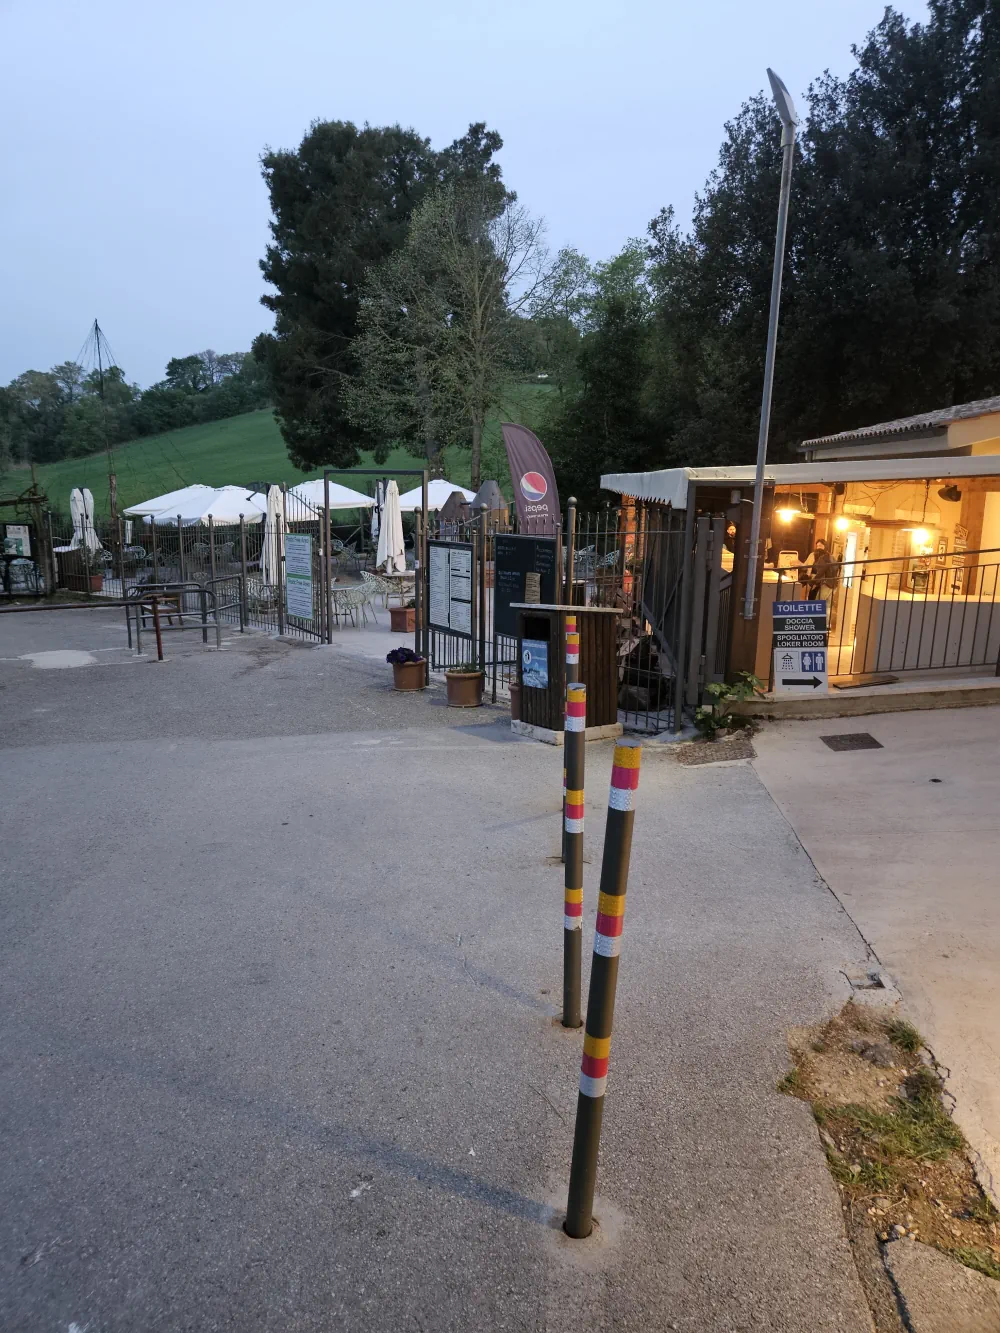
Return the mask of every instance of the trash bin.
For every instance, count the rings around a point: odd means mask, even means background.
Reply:
[[[617,629],[620,613],[616,608],[569,606],[561,604],[512,603],[518,615],[518,651],[519,719],[512,719],[512,730],[557,745],[563,744],[565,691],[565,618],[568,613],[575,614],[580,635],[580,679],[587,687],[586,739],[596,739],[621,735],[617,704],[618,686]]]

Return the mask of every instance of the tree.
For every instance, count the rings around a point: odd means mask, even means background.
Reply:
[[[593,296],[593,270],[587,258],[575,249],[567,247],[559,251],[531,312],[532,330],[537,351],[537,364],[562,397],[567,390],[579,389],[579,358],[581,330]]]
[[[579,352],[579,388],[560,403],[544,432],[562,492],[575,494],[582,504],[595,505],[600,501],[599,479],[602,472],[642,469],[663,464],[657,456],[662,443],[649,418],[646,388],[649,377],[652,328],[652,293],[645,246],[633,239],[613,259],[594,265],[586,307],[580,313],[585,329]]]
[[[210,381],[202,354],[193,354],[183,357],[173,358],[167,363],[165,384],[169,387],[188,393],[199,393],[209,386]]]
[[[83,389],[84,370],[82,366],[75,362],[66,362],[52,367],[50,373],[55,379],[67,403],[71,403],[81,396]]]
[[[394,438],[403,439],[436,466],[441,444],[456,443],[471,449],[471,485],[480,486],[483,436],[488,414],[503,403],[509,387],[528,361],[529,334],[524,317],[537,300],[547,275],[542,224],[511,196],[498,194],[493,181],[466,179],[437,189],[415,212],[404,247],[383,264],[370,270],[363,288],[356,355],[362,374],[347,392],[352,419],[384,447]]]
[[[446,180],[479,178],[501,191],[499,167],[491,160],[503,142],[480,122],[440,154],[412,129],[364,126],[339,121],[314,123],[295,152],[267,151],[261,161],[273,212],[270,243],[260,269],[274,290],[260,299],[275,316],[274,333],[260,335],[253,344],[254,355],[268,370],[280,425],[292,460],[304,469],[326,464],[352,466],[358,461],[359,449],[372,443],[363,425],[348,414],[344,395],[357,370],[354,354],[361,286],[366,269],[383,262],[403,245],[413,211],[430,190]]]

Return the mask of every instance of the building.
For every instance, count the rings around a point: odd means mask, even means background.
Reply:
[[[688,553],[691,560],[691,588],[671,646],[685,676],[684,701],[696,703],[705,682],[748,669],[768,681],[771,657],[771,608],[775,600],[822,599],[830,605],[829,671],[835,685],[870,683],[901,673],[993,673],[1000,654],[1000,398],[992,398],[803,442],[805,462],[767,468],[762,528],[764,560],[758,571],[754,620],[742,618],[755,468],[685,468],[602,476],[602,487],[620,495],[626,511],[634,505],[646,529],[685,520],[684,540],[656,548]],[[809,573],[820,542],[834,562],[821,582]],[[714,583],[719,605],[710,603]],[[712,644],[704,636],[714,625]]]

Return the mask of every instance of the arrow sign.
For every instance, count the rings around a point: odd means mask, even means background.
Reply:
[[[810,678],[794,678],[782,677],[782,684],[788,686],[810,686],[817,689],[823,682],[818,677],[814,676]]]

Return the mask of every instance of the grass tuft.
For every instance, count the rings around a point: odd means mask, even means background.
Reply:
[[[902,1050],[910,1054],[916,1054],[923,1045],[922,1037],[915,1027],[905,1020],[897,1018],[890,1022],[886,1030],[887,1035],[892,1042]]]
[[[777,1084],[777,1091],[784,1094],[801,1097],[806,1096],[799,1067],[795,1066],[784,1074]]]
[[[958,1247],[946,1251],[968,1267],[976,1270],[991,1278],[1000,1280],[1000,1267],[989,1251],[970,1247]]]

